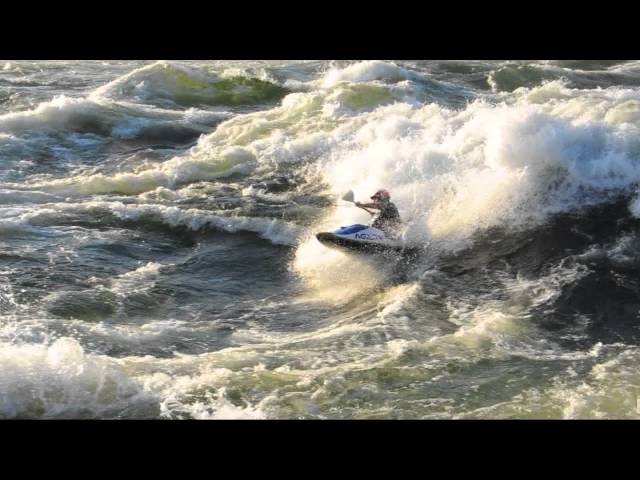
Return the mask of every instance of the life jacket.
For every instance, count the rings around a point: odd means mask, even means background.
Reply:
[[[401,219],[397,207],[391,202],[387,202],[381,205],[382,207],[375,215],[371,226],[379,229],[384,230],[388,228],[393,229],[401,225]]]

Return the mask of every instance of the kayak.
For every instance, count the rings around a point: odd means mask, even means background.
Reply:
[[[336,249],[366,253],[402,252],[406,249],[404,244],[401,240],[378,229],[370,226],[359,224],[344,226],[330,232],[321,232],[316,234],[317,240],[327,247]]]

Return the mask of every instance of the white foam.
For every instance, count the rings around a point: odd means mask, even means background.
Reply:
[[[110,411],[140,408],[146,410],[154,404],[153,396],[144,392],[138,383],[130,379],[116,363],[106,357],[87,355],[77,341],[71,338],[60,338],[50,345],[10,344],[0,342],[0,418],[28,417],[53,418],[59,417],[68,418],[100,417]]]
[[[203,228],[212,227],[229,232],[248,231],[259,233],[261,237],[267,239],[276,244],[290,245],[294,243],[298,234],[298,228],[293,224],[276,219],[271,219],[259,217],[226,217],[215,215],[203,210],[195,209],[183,209],[176,207],[168,207],[160,205],[147,205],[133,206],[121,204],[113,206],[109,205],[115,215],[123,219],[138,220],[141,216],[152,214],[159,215],[169,226],[184,226],[192,230],[199,230]]]
[[[160,339],[166,340],[172,338],[176,335],[187,333],[192,333],[196,330],[200,329],[206,332],[206,328],[212,325],[206,325],[199,328],[194,322],[171,319],[148,321],[142,325],[136,324],[117,324],[109,322],[89,323],[81,321],[71,320],[65,320],[66,324],[73,326],[74,331],[81,332],[93,339],[103,337],[110,342],[116,342],[121,345],[138,345],[142,343],[154,342]]]
[[[41,103],[33,109],[0,115],[0,131],[21,133],[27,131],[31,133],[29,139],[15,138],[14,143],[29,145],[25,142],[48,142],[46,131],[53,130],[68,131],[70,140],[81,146],[85,146],[105,141],[104,136],[123,139],[132,139],[158,128],[178,128],[182,126],[201,133],[210,131],[209,125],[230,117],[231,113],[223,111],[217,112],[196,110],[192,108],[185,111],[169,110],[137,104],[124,100],[117,101],[98,95],[76,98],[61,95]],[[80,137],[71,133],[78,129],[95,128],[102,137]]]
[[[569,366],[566,373],[555,377],[544,385],[521,392],[508,401],[468,412],[461,416],[473,418],[552,418],[577,419],[640,419],[640,411],[638,399],[640,395],[640,371],[637,367],[638,361],[638,348],[620,345],[610,345],[607,352],[599,343],[590,352],[593,358],[604,357],[585,374],[578,374]]]
[[[374,61],[364,61],[352,64],[344,68],[332,68],[322,77],[321,85],[326,88],[334,86],[340,82],[369,82],[375,80],[384,80],[397,81],[406,79],[411,77],[409,71],[390,62]]]
[[[206,77],[204,73],[192,68],[165,61],[160,61],[135,69],[129,73],[119,77],[92,92],[91,98],[109,98],[114,99],[127,98],[133,95],[143,100],[157,94],[165,93],[170,96],[178,94],[186,88],[180,84],[179,78],[184,77],[199,82],[205,81]]]
[[[501,281],[502,298],[496,299],[493,294],[453,297],[446,302],[449,313],[448,320],[458,327],[454,332],[433,336],[425,341],[412,344],[411,348],[422,350],[447,358],[454,358],[467,362],[476,361],[480,358],[506,358],[515,356],[537,361],[562,360],[583,360],[591,357],[598,352],[568,351],[558,345],[544,332],[537,329],[532,319],[532,312],[545,305],[552,305],[567,285],[573,284],[588,274],[588,269],[579,263],[568,267],[561,263],[548,271],[547,275],[534,279],[512,278],[506,275],[492,274],[492,282]]]
[[[17,211],[8,221],[21,225],[25,225],[34,218],[45,217],[56,218],[62,212],[68,211],[83,212],[90,212],[98,210],[106,210],[121,219],[137,221],[144,217],[154,218],[172,227],[184,227],[195,231],[207,228],[213,228],[233,233],[240,231],[254,232],[275,244],[290,245],[294,244],[300,234],[300,227],[292,223],[276,219],[260,217],[224,216],[215,214],[210,211],[194,208],[186,209],[178,207],[158,204],[126,204],[122,202],[90,201],[81,203],[65,203],[47,204],[33,208],[24,208]],[[152,263],[131,274],[134,278],[141,275],[157,274],[160,264]],[[124,276],[120,280],[127,281],[128,277]]]
[[[39,128],[59,128],[68,126],[71,119],[85,117],[100,117],[106,113],[100,105],[92,101],[81,98],[72,98],[62,95],[54,97],[51,101],[40,103],[35,109],[0,115],[0,129],[7,132]]]
[[[15,311],[19,306],[18,301],[17,303],[11,283],[6,278],[6,276],[14,271],[8,268],[7,270],[0,270],[0,318]]]
[[[287,202],[290,198],[288,194],[282,194],[268,193],[267,188],[262,188],[259,186],[251,185],[242,190],[242,195],[246,197],[252,197],[272,202]]]
[[[254,101],[254,97],[261,85],[243,84],[218,86],[219,81],[233,77],[240,77],[259,80],[278,85],[264,68],[232,68],[219,73],[214,71],[210,68],[188,66],[183,63],[163,61],[159,61],[132,71],[95,90],[89,97],[95,99],[107,99],[120,101],[124,99],[131,99],[137,102],[161,102],[170,104],[188,102],[218,104],[230,101],[234,103],[246,98],[247,103]]]
[[[177,157],[162,164],[156,168],[149,166],[142,166],[138,172],[121,173],[113,175],[97,174],[80,176],[31,184],[30,188],[66,195],[75,195],[98,194],[115,192],[130,194],[136,194],[156,189],[160,186],[165,187],[170,187],[194,181],[211,180],[232,175],[241,172],[246,174],[253,169],[255,158],[252,153],[240,147],[235,147],[219,152],[219,157],[214,161],[208,161],[204,159],[187,157]]]
[[[218,353],[197,356],[180,356],[170,359],[159,359],[149,356],[117,359],[89,353],[74,338],[62,337],[50,343],[34,344],[12,344],[0,342],[0,418],[119,418],[123,417],[210,418],[266,418],[259,403],[255,405],[237,406],[227,398],[225,388],[240,372],[234,372],[224,367],[214,366]]]
[[[637,194],[634,198],[630,203],[629,208],[632,215],[637,218],[640,218],[640,194]]]
[[[127,296],[133,293],[141,293],[150,290],[155,284],[155,279],[159,276],[161,268],[167,266],[156,262],[148,262],[134,270],[122,274],[112,279],[110,290],[119,295],[123,296]]]

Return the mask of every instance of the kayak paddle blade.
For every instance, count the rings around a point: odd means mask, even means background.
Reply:
[[[342,200],[349,202],[354,203],[354,194],[352,190],[349,190],[342,198]]]

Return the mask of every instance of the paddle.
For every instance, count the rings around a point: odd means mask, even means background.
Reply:
[[[354,194],[352,190],[349,190],[342,198],[342,200],[353,203],[355,203],[354,198]]]

